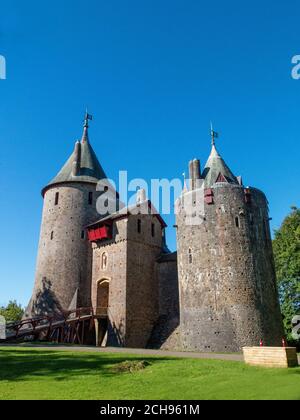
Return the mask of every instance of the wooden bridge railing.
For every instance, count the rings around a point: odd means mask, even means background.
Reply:
[[[12,333],[8,335],[8,339],[17,339],[21,337],[31,336],[35,336],[43,332],[47,331],[46,335],[49,339],[53,334],[54,330],[64,329],[68,326],[75,328],[73,324],[76,323],[76,329],[78,333],[80,323],[85,324],[83,323],[88,320],[92,323],[95,318],[108,316],[108,308],[96,308],[94,311],[94,307],[81,307],[73,310],[63,311],[48,315],[33,317],[35,318],[25,319],[16,323],[7,324],[7,331]],[[84,331],[84,324],[83,328]]]

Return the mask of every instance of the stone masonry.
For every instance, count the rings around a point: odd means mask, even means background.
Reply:
[[[133,214],[129,212],[127,214],[119,213],[93,224],[94,228],[112,219],[112,238],[93,244],[93,263],[92,302],[96,311],[101,301],[100,295],[103,291],[101,284],[108,281],[109,287],[108,316],[109,320],[108,345],[116,344],[128,347],[146,347],[151,335],[153,327],[159,316],[159,289],[158,278],[156,274],[156,261],[162,251],[162,230],[164,226],[156,215]]]
[[[265,195],[260,191],[253,188],[247,189],[232,179],[228,177],[206,185],[203,190],[204,200],[204,208],[203,223],[192,226],[186,223],[186,214],[183,201],[194,191],[185,191],[178,202],[177,231],[179,283],[180,291],[181,344],[183,349],[191,351],[231,352],[240,351],[245,346],[257,345],[262,340],[269,345],[280,345],[283,334],[282,324],[278,300],[270,231],[268,205]],[[225,163],[218,157],[218,165],[221,172]]]
[[[29,310],[33,314],[45,314],[62,309],[68,309],[75,295],[76,306],[87,307],[91,305],[90,295],[91,283],[92,249],[85,232],[85,226],[97,217],[95,202],[98,195],[93,184],[68,183],[51,188],[45,193],[42,223],[41,227],[39,248],[36,272],[35,292],[33,296]],[[93,203],[89,204],[89,192],[93,193]],[[59,194],[58,204],[55,205],[56,194]]]
[[[143,348],[148,347],[192,351],[231,352],[240,351],[244,347],[257,345],[262,339],[266,345],[280,345],[283,333],[277,290],[270,231],[268,202],[263,192],[243,185],[242,178],[234,175],[217,151],[213,140],[212,150],[203,172],[198,159],[189,162],[190,174],[189,186],[185,185],[176,205],[177,253],[170,252],[165,241],[165,222],[154,209],[142,190],[138,191],[136,205],[119,209],[118,194],[108,187],[99,192],[99,183],[105,184],[106,176],[90,144],[88,133],[90,115],[86,114],[82,139],[76,143],[73,153],[58,174],[42,191],[44,203],[34,290],[25,316],[29,318],[44,314],[56,313],[65,310],[92,306],[97,317],[95,323],[96,345],[103,345]],[[97,199],[109,189],[115,208],[114,212],[100,216],[97,211]],[[192,213],[187,211],[186,202],[192,203]]]

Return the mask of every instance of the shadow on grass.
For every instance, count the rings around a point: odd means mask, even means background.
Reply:
[[[74,353],[58,352],[43,350],[7,350],[0,349],[0,381],[6,380],[15,381],[25,380],[33,377],[46,377],[61,381],[79,376],[98,374],[109,376],[115,376],[119,373],[114,372],[114,367],[126,360],[145,361],[151,365],[161,363],[167,360],[171,360],[175,361],[177,359],[149,357],[143,357],[132,355],[125,355],[123,356],[111,354]]]

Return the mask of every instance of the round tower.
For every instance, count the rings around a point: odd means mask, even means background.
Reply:
[[[281,345],[283,330],[278,299],[269,222],[268,202],[263,192],[254,188],[244,188],[241,178],[235,177],[217,151],[213,140],[212,152],[199,180],[199,165],[194,161],[190,162],[191,189],[183,192],[177,203],[177,232],[180,297],[180,323],[182,346],[184,350],[192,351],[231,352],[240,351],[243,346],[257,346],[262,338],[265,345]],[[192,203],[193,211],[188,210],[188,203]]]
[[[91,306],[91,288],[92,254],[91,246],[87,238],[85,227],[100,217],[96,209],[96,201],[101,193],[96,191],[97,183],[106,176],[93,150],[89,141],[88,131],[90,115],[86,113],[83,135],[81,141],[76,143],[74,152],[58,174],[42,191],[44,202],[36,271],[34,291],[26,312],[26,317],[31,317],[41,314],[46,314],[79,307],[86,307]]]

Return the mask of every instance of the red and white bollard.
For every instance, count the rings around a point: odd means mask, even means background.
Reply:
[[[264,346],[263,341],[261,338],[260,343],[260,347],[263,347]]]
[[[287,344],[285,338],[282,338],[282,345],[285,349],[287,346]]]

